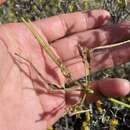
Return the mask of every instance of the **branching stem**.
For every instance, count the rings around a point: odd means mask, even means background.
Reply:
[[[34,25],[33,24],[30,20],[26,21],[26,20],[22,18],[22,20],[30,31],[31,31],[33,35],[37,40],[39,44],[43,47],[46,52],[50,57],[57,65],[60,69],[62,73],[66,78],[70,80],[71,78],[72,80],[72,77],[70,72],[66,66],[62,63],[61,59],[58,58],[53,51],[50,46],[48,42],[44,40],[44,39],[37,31]]]
[[[121,42],[109,45],[107,45],[96,47],[92,49],[90,49],[91,52],[98,51],[99,50],[112,48],[120,46],[125,44],[130,43],[130,40],[126,40],[126,41]]]
[[[86,77],[91,75],[90,61],[91,59],[90,54],[94,52],[95,51],[99,51],[97,50],[112,48],[117,47],[123,45],[127,43],[130,43],[130,40],[128,40],[126,41],[110,45],[100,46],[102,47],[96,47],[92,49],[84,48],[86,49],[84,49],[79,46],[79,50],[81,57],[82,57],[85,69],[85,84],[75,81],[76,83],[76,85],[74,86],[79,86],[82,88],[77,90],[77,91],[81,90],[84,94],[82,98],[81,99],[79,104],[76,104],[75,103],[76,107],[72,108],[75,112],[73,114],[83,113],[84,112],[89,111],[87,110],[83,110],[82,107],[84,104],[85,99],[88,93],[89,94],[93,94],[98,95],[98,91],[97,93],[92,90],[90,86],[91,82],[91,79]],[[59,59],[55,53],[54,53],[49,44],[37,31],[37,30],[33,24],[30,20],[26,21],[25,19],[22,19],[25,24],[30,31],[31,31],[33,35],[36,39],[39,44],[43,47],[46,52],[55,63],[60,69],[65,78],[67,78],[69,82],[68,85],[72,82],[73,83],[74,81],[72,77],[71,73],[68,69],[62,62],[60,58]],[[125,107],[130,108],[130,105],[127,104],[123,102],[117,100],[113,98],[107,98],[112,102],[121,105],[123,105]],[[66,91],[71,91],[71,89],[75,88],[76,90],[76,87],[70,86],[69,88],[62,88]],[[76,109],[76,108],[77,107],[81,109],[77,111],[75,111]],[[101,97],[103,97],[102,95]],[[100,95],[99,96],[100,98]]]

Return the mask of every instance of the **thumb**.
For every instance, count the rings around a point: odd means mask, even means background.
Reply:
[[[96,94],[96,92],[98,92],[105,96],[110,97],[116,97],[127,96],[125,95],[129,94],[130,90],[130,84],[128,80],[117,78],[109,78],[105,79],[99,80],[93,82],[91,85],[92,89],[94,89],[95,90],[95,94],[91,95],[88,94],[86,97],[86,101],[87,103],[91,103],[97,101],[100,97],[100,95]],[[70,105],[75,104],[77,101],[78,103],[82,94],[78,91],[74,90],[76,91],[71,91],[66,93],[65,96],[66,94],[66,103]]]
[[[4,3],[6,0],[0,0],[0,5]]]
[[[107,78],[107,79],[96,81],[96,86],[98,91],[99,91],[104,95],[109,97],[113,97],[126,96],[130,91],[130,84],[128,80],[117,78]]]
[[[127,96],[125,95],[129,94],[130,90],[130,84],[128,80],[117,78],[106,78],[108,79],[98,80],[92,83],[92,88],[98,92],[99,92],[105,96],[110,97],[116,97]],[[99,99],[99,97],[95,95],[89,96],[87,96],[86,100],[88,103],[93,102]]]

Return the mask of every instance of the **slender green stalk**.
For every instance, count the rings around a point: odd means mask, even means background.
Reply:
[[[70,80],[71,78],[72,80],[72,77],[70,72],[66,66],[62,63],[61,59],[58,58],[55,54],[54,52],[53,54],[53,51],[50,46],[48,42],[44,40],[44,39],[37,31],[35,27],[31,21],[30,20],[26,21],[26,20],[22,18],[22,20],[27,27],[32,33],[33,35],[41,46],[43,47],[46,52],[55,63],[57,64],[60,69],[62,73],[66,78]]]
[[[121,105],[130,109],[130,105],[121,101],[118,100],[114,98],[110,98],[109,96],[109,98],[105,96],[101,93],[97,91],[96,90],[94,94],[100,98],[101,99],[103,99],[111,101],[111,102],[116,104]]]
[[[130,109],[130,105],[116,99],[112,98],[109,98],[107,99],[116,104],[117,104],[121,105]]]
[[[83,110],[72,113],[69,115],[72,116],[78,114],[84,113],[90,111],[88,108],[87,110]]]

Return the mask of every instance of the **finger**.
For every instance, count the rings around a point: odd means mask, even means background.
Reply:
[[[92,84],[92,88],[98,92],[102,93],[104,96],[113,97],[118,97],[127,95],[130,91],[130,84],[127,80],[123,79],[115,78],[114,79],[108,78],[110,79],[105,79],[93,82]],[[82,60],[80,57],[79,59],[75,59],[65,62],[65,63],[74,77],[74,79],[76,79],[80,78],[84,76],[84,71],[85,73],[83,62],[82,64]],[[66,93],[66,101],[67,105],[71,105],[74,104],[79,101],[79,96],[80,98],[81,94],[79,91],[70,91]],[[98,96],[96,95],[92,95],[94,96],[87,96],[87,102],[91,102],[95,101],[100,98],[99,94]],[[66,82],[68,81],[64,81],[64,83]],[[61,75],[60,77],[62,77]]]
[[[65,64],[71,74],[73,80],[76,80],[80,78],[85,76],[85,70],[83,62],[81,58],[79,57],[72,59],[68,61],[65,61],[64,64],[64,66]],[[62,73],[61,72],[60,68],[59,67],[55,67],[54,69],[56,72],[58,76],[58,78],[59,76],[61,80],[62,78],[61,83],[62,85],[67,82],[68,82],[68,79],[64,77]],[[88,72],[89,74],[89,69]]]
[[[110,18],[110,14],[107,11],[103,10],[92,10],[94,11],[82,12],[78,12],[74,13],[64,14],[58,16],[54,16],[46,19],[37,21],[35,22],[36,24],[40,29],[46,37],[49,42],[52,41],[56,40],[63,37],[67,34],[72,34],[78,32],[84,31],[90,29],[98,27],[105,24]]]
[[[130,90],[130,85],[129,81],[125,80],[126,79],[112,78],[108,78],[106,79],[95,81],[91,84],[92,89],[96,90],[95,91],[95,93],[93,95],[87,94],[86,101],[87,103],[91,103],[96,101],[100,99],[101,97],[102,99],[102,95],[109,97],[113,97],[115,98],[123,96],[127,96],[125,95],[129,94]],[[66,101],[68,106],[71,105],[72,105],[80,101],[81,95],[84,95],[82,94],[84,93],[81,94],[80,91],[72,90],[74,91],[70,91],[66,92]]]
[[[92,62],[91,63],[92,72],[95,72],[103,69],[110,68],[117,65],[121,65],[120,64],[128,62],[130,59],[130,43],[127,43],[127,44],[114,48],[101,50],[97,51],[93,53],[92,52],[91,59]]]
[[[107,79],[99,80],[94,82],[93,84],[92,82],[92,88],[96,90],[98,92],[99,92],[105,96],[110,97],[115,97],[113,98],[117,97],[126,96],[128,93],[129,95],[130,89],[130,85],[129,81],[125,80],[126,79],[113,78],[109,78]],[[100,97],[98,94],[97,96],[95,92],[95,95],[91,96],[87,96],[86,100],[89,104],[89,102],[93,102],[99,99]]]
[[[4,3],[6,0],[0,0],[0,5]]]
[[[117,25],[106,26],[99,29],[96,29],[82,32],[74,34],[74,35],[68,37],[55,41],[52,45],[55,49],[59,55],[62,59],[63,60],[68,60],[73,58],[79,56],[78,45],[79,44],[80,44],[85,47],[92,48],[103,45],[110,44],[117,42],[118,42],[124,39],[128,39],[130,34],[130,22],[122,22],[124,23],[115,24]]]
[[[114,97],[125,96],[130,92],[130,85],[129,81],[128,81],[124,79],[114,78],[115,79],[109,78],[107,79],[101,80],[94,82],[96,83],[95,86],[96,84],[96,89],[106,96],[110,97]]]

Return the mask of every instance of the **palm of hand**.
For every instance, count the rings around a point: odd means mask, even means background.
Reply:
[[[23,25],[19,24],[9,24],[1,27],[1,32],[5,31],[1,35],[1,47],[3,51],[1,52],[4,60],[2,65],[4,70],[7,70],[2,73],[3,79],[0,80],[8,81],[12,81],[8,83],[6,82],[0,82],[3,87],[1,93],[3,96],[1,99],[5,106],[3,112],[10,116],[7,117],[7,120],[11,120],[13,116],[13,121],[8,121],[8,128],[16,127],[17,128],[21,128],[25,130],[28,129],[37,129],[41,130],[45,129],[63,115],[67,102],[65,102],[65,92],[48,93],[49,87],[47,83],[52,83],[60,85],[66,82],[65,80],[59,69],[58,69],[53,61],[43,52],[41,48],[36,42],[36,41],[29,31],[27,31]],[[10,92],[9,94],[4,97],[5,92]],[[6,100],[11,102],[6,104]],[[6,40],[2,35],[6,36]],[[6,111],[10,109],[12,111]],[[4,88],[7,88],[6,91]],[[17,121],[17,126],[16,124]]]
[[[58,118],[62,116],[65,106],[65,97],[64,93],[57,92],[57,94],[52,93],[48,93],[49,87],[47,83],[52,83],[63,84],[63,77],[60,73],[55,70],[56,66],[42,50],[40,46],[36,42],[31,33],[27,31],[23,25],[20,25],[12,24],[2,28],[4,31],[7,28],[8,32],[2,34],[7,35],[6,39],[1,39],[2,57],[4,54],[3,61],[3,70],[7,70],[2,73],[1,86],[2,86],[1,93],[3,96],[1,99],[5,106],[3,112],[10,116],[8,118],[9,122],[8,123],[8,127],[10,128],[14,127],[21,128],[25,130],[30,129],[30,130],[37,129],[42,130],[47,128],[47,126],[55,122]],[[13,44],[13,47],[7,44],[8,41],[11,44]],[[6,100],[11,102],[6,104]],[[8,95],[4,94],[9,91]],[[11,31],[8,30],[11,27]],[[3,79],[6,82],[2,82]],[[6,81],[12,81],[7,83]],[[6,111],[10,109],[12,111]],[[13,122],[11,120],[13,116]],[[21,35],[19,39],[19,34]],[[17,39],[14,38],[17,37]],[[17,121],[17,126],[16,124]]]
[[[52,83],[62,85],[66,82],[65,79],[58,68],[55,64],[42,49],[37,43],[35,39],[25,26],[21,24],[8,24],[1,27],[0,34],[0,46],[1,50],[0,55],[0,60],[3,61],[0,65],[0,78],[1,90],[0,92],[1,96],[0,101],[1,99],[0,105],[1,111],[3,116],[0,116],[0,121],[3,125],[3,130],[11,129],[34,130],[34,129],[41,130],[45,129],[63,115],[64,109],[73,102],[71,99],[75,99],[71,95],[67,101],[66,98],[66,94],[60,91],[55,93],[48,93],[49,87],[47,83]],[[76,79],[84,75],[84,67],[81,59],[78,52],[74,47],[80,42],[77,36],[79,36],[85,40],[86,42],[86,25],[78,27],[78,25],[86,22],[83,20],[84,14],[78,13],[73,15],[63,16],[60,17],[66,17],[71,26],[68,24],[69,32],[64,27],[59,17],[53,17],[52,19],[48,19],[44,21],[40,21],[36,22],[40,32],[52,45],[54,50],[72,72],[74,78]],[[105,12],[97,15],[96,11],[92,13],[95,17],[90,18],[91,23],[88,28],[89,29],[102,25],[105,21],[105,16],[108,17],[108,14]],[[113,89],[113,94],[120,95],[126,94],[117,92],[116,88],[115,91]],[[102,90],[106,95],[110,95],[110,90]],[[45,28],[45,32],[41,28],[42,23]],[[101,16],[104,14],[104,21]],[[71,17],[75,18],[71,22]],[[54,24],[58,28],[54,29]],[[114,85],[119,87],[119,82],[117,86],[117,84]],[[77,19],[77,16],[82,18]],[[99,18],[100,16],[103,22]],[[66,36],[68,33],[72,35],[68,35]],[[92,34],[88,36],[94,36]],[[4,116],[5,120],[2,120]],[[128,83],[127,86],[127,91],[128,89]],[[80,32],[85,31],[85,33]],[[51,28],[50,30],[47,28]],[[78,97],[76,93],[76,97]],[[4,104],[4,108],[2,107]]]

